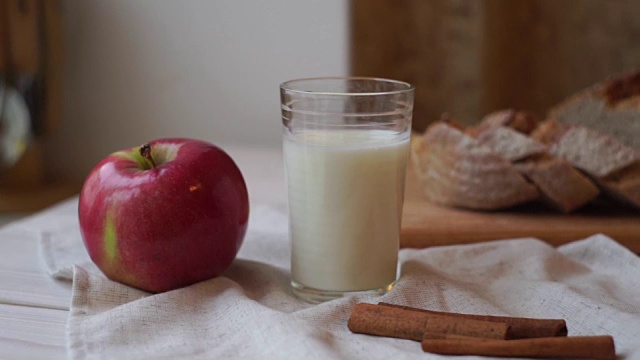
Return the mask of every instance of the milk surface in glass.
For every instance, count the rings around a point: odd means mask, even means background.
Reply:
[[[293,284],[308,288],[335,291],[353,291],[368,290],[388,287],[396,280],[404,181],[409,149],[409,132],[399,133],[389,130],[326,129],[322,130],[307,130],[294,134],[285,134],[283,147],[287,171],[290,217],[290,234],[292,250],[291,267]]]

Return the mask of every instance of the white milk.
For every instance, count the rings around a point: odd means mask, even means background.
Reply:
[[[390,285],[396,278],[404,184],[409,148],[408,134],[398,134],[384,130],[332,130],[320,131],[310,130],[299,134],[284,136],[284,156],[287,170],[290,216],[290,234],[292,246],[292,277],[294,282],[309,288],[334,291],[355,291],[379,289]]]

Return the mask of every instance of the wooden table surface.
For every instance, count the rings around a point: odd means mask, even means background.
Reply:
[[[407,175],[401,244],[404,247],[423,247],[471,243],[490,240],[532,237],[538,238],[556,246],[569,242],[582,239],[594,234],[603,233],[616,240],[636,253],[640,253],[640,211],[604,203],[594,205],[572,214],[561,214],[542,204],[529,204],[509,211],[493,212],[485,212],[457,209],[430,204],[421,193],[419,182],[410,168]]]

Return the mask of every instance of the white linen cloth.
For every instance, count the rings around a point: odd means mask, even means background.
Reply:
[[[608,237],[600,235],[555,248],[535,239],[504,240],[471,245],[401,250],[400,277],[395,288],[384,296],[364,296],[340,299],[317,305],[306,304],[293,296],[289,284],[289,252],[286,211],[273,207],[252,208],[249,230],[239,256],[223,276],[174,291],[153,295],[106,279],[89,259],[84,249],[77,226],[42,235],[41,254],[46,269],[53,277],[73,280],[73,291],[67,327],[67,345],[69,357],[74,359],[217,358],[296,359],[387,359],[396,358],[416,359],[441,358],[436,355],[423,353],[418,342],[349,333],[346,324],[354,303],[381,301],[436,310],[466,313],[566,319],[570,336],[610,334],[614,337],[617,353],[629,359],[640,358],[640,259]]]

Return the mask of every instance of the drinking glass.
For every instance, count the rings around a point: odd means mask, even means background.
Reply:
[[[288,185],[292,288],[295,295],[309,302],[320,302],[352,294],[381,294],[391,290],[397,278],[399,242],[405,178],[409,147],[414,88],[408,83],[385,79],[352,77],[348,78],[329,77],[292,80],[280,85],[283,132],[283,150]]]

